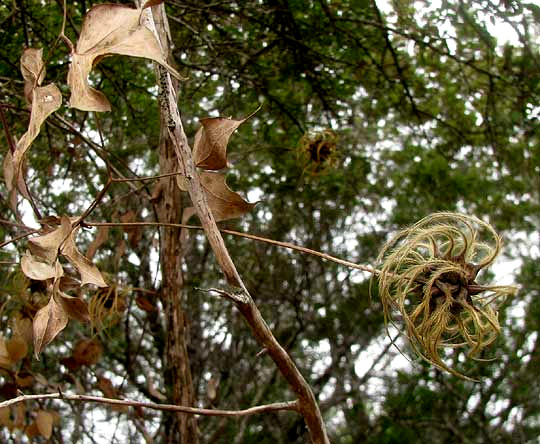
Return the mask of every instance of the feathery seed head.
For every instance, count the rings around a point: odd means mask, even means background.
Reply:
[[[378,275],[379,290],[386,321],[396,323],[396,314],[400,314],[402,323],[414,351],[428,362],[455,375],[469,379],[444,363],[440,352],[446,348],[468,348],[468,356],[474,358],[497,338],[500,331],[497,308],[505,297],[515,293],[518,288],[510,286],[484,286],[475,282],[479,271],[491,265],[501,250],[501,238],[490,225],[474,217],[455,213],[436,213],[397,233],[383,248],[379,256],[380,271]]]

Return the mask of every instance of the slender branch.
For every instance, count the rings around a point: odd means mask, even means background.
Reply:
[[[161,404],[122,399],[117,399],[94,396],[70,394],[59,392],[57,393],[30,395],[23,395],[1,402],[0,403],[0,408],[8,407],[22,402],[34,400],[57,399],[68,401],[72,401],[96,403],[112,405],[119,405],[145,408],[163,411],[173,411],[202,416],[235,417],[239,417],[278,411],[298,411],[298,401],[291,401],[255,406],[247,409],[239,410],[204,409],[170,404]]]
[[[148,176],[133,178],[115,178],[111,179],[112,182],[117,183],[133,182],[142,181],[149,181],[156,180],[169,177],[182,175],[183,174],[179,172],[175,172],[173,173],[169,173],[152,176]]]
[[[281,247],[319,257],[347,267],[367,272],[373,274],[378,274],[379,270],[369,266],[355,263],[321,252],[291,243],[271,239],[251,234],[227,229],[220,229],[218,230],[222,233],[253,240]],[[195,230],[203,230],[202,226],[153,222],[130,222],[122,223],[96,222],[92,221],[90,222],[85,222],[85,226],[164,226],[174,228],[181,228]]]
[[[74,228],[81,224],[87,216],[89,216],[99,204],[105,195],[112,183],[111,177],[109,176],[108,180],[90,205],[83,213],[73,225],[73,229]]]
[[[2,248],[7,245],[11,243],[16,242],[31,235],[40,231],[39,229],[34,229],[36,230],[33,230],[15,237],[1,243],[0,244],[0,248]]]
[[[190,197],[205,233],[215,255],[217,261],[229,284],[233,287],[232,292],[235,296],[235,304],[249,326],[252,333],[259,343],[267,349],[270,356],[298,398],[298,410],[305,420],[311,441],[315,444],[329,444],[329,440],[320,410],[315,397],[311,388],[288,353],[276,339],[245,286],[226,247],[222,236],[211,211],[197,171],[193,159],[191,150],[184,131],[177,102],[177,98],[171,77],[161,65],[157,70],[160,93],[160,104],[167,122],[169,135],[177,157],[179,171],[184,173]],[[160,4],[153,12],[167,18],[163,13],[164,5]],[[159,40],[159,35],[154,25],[154,33]]]

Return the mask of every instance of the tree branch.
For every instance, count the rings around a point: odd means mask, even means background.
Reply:
[[[231,258],[208,204],[207,199],[192,157],[192,153],[184,131],[177,103],[177,99],[170,74],[160,65],[157,70],[162,111],[167,118],[169,135],[173,144],[179,166],[179,171],[184,173],[188,192],[206,235],[216,257],[218,263],[232,289],[228,289],[228,293],[234,293],[236,307],[241,312],[258,342],[268,350],[268,354],[273,360],[298,398],[298,410],[304,418],[313,444],[330,444],[317,401],[310,386],[304,378],[287,352],[276,339],[250,295]],[[157,16],[166,17],[163,10],[163,3],[153,10]],[[155,35],[159,40],[159,33],[154,29]]]
[[[204,409],[170,404],[161,404],[131,400],[107,398],[103,397],[73,394],[67,394],[59,392],[55,393],[30,395],[23,395],[1,402],[0,403],[0,408],[8,407],[22,402],[35,400],[56,399],[67,401],[71,401],[95,403],[113,405],[119,405],[146,408],[154,410],[167,411],[173,411],[202,416],[235,417],[239,417],[278,411],[298,411],[298,401],[292,401],[275,403],[257,406],[241,410]]]

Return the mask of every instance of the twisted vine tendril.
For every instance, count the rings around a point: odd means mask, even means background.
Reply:
[[[399,232],[385,244],[378,258],[380,272],[376,278],[379,282],[379,292],[383,307],[386,323],[402,324],[413,349],[419,356],[441,369],[463,378],[471,379],[445,364],[441,352],[448,348],[464,348],[468,350],[467,356],[474,359],[497,338],[501,328],[498,319],[498,307],[503,300],[517,291],[517,286],[487,286],[478,284],[476,280],[478,273],[492,264],[501,250],[501,238],[490,225],[472,216],[454,213],[436,213]]]

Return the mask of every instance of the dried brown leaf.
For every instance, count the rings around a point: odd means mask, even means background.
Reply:
[[[55,277],[57,273],[57,270],[56,263],[52,264],[39,260],[40,259],[33,255],[27,250],[21,259],[21,268],[24,274],[31,279],[38,280],[42,280],[51,279]]]
[[[119,399],[120,395],[119,391],[114,387],[110,379],[102,376],[98,376],[98,387],[103,393],[105,397],[115,399]],[[112,410],[120,412],[128,412],[128,406],[124,405],[113,405],[111,408]]]
[[[157,310],[156,309],[155,305],[150,302],[144,295],[138,295],[135,300],[136,303],[138,307],[142,310],[146,312],[154,312]]]
[[[176,77],[180,79],[180,75],[168,64],[164,58],[158,41],[152,31],[144,24],[145,16],[145,11],[118,4],[101,4],[91,8],[86,15],[68,73],[68,83],[71,90],[70,106],[76,108],[88,111],[111,111],[110,103],[104,95],[90,86],[88,82],[88,76],[93,66],[95,66],[103,56],[116,54],[151,59],[165,67]]]
[[[149,8],[150,7],[159,5],[163,3],[165,1],[163,0],[148,0],[144,5],[142,8],[143,9]]]
[[[4,175],[3,175],[6,187],[10,192],[14,187],[14,182],[15,174],[13,162],[13,157],[11,152],[12,151],[8,149],[4,158],[3,163],[3,171]]]
[[[0,425],[5,426],[11,429],[12,423],[10,416],[10,408],[8,407],[3,407],[1,408],[0,409]]]
[[[210,170],[219,170],[227,167],[227,146],[229,139],[232,134],[246,119],[237,120],[221,117],[215,118],[205,118],[200,120],[202,125],[195,135],[193,154],[194,162],[196,166]]]
[[[80,365],[84,365],[88,366],[93,365],[97,363],[101,357],[103,350],[102,346],[97,339],[85,339],[78,342],[75,347],[72,353],[72,358]]]
[[[35,421],[34,420],[25,430],[26,436],[31,440],[36,437],[40,435],[40,433],[37,425]]]
[[[36,86],[40,86],[44,79],[46,72],[42,59],[43,49],[27,48],[23,52],[20,61],[20,67],[24,80],[24,92],[26,100],[29,105],[32,103],[32,91]]]
[[[57,110],[61,106],[62,100],[60,90],[54,84],[50,84],[43,87],[37,87],[32,90],[32,107],[28,129],[18,142],[13,157],[13,170],[17,178],[22,175],[22,162],[25,154],[28,149],[40,132],[41,126],[48,116]],[[20,190],[24,195],[24,190]]]
[[[89,322],[90,320],[88,305],[84,300],[78,297],[70,296],[61,292],[58,292],[57,295],[58,302],[62,305],[62,307],[65,312],[70,318],[75,319],[81,322]]]
[[[29,346],[32,342],[33,334],[32,322],[31,318],[19,316],[12,318],[13,325],[12,323],[13,334],[14,336],[21,337]]]
[[[105,397],[110,398],[116,398],[118,395],[117,390],[115,389],[111,380],[103,376],[98,376],[97,381],[98,379],[98,388],[101,390]]]
[[[13,427],[17,429],[23,429],[25,424],[26,412],[26,407],[24,403],[18,403],[17,405],[13,406],[14,417],[13,422]]]
[[[71,276],[62,276],[59,281],[58,289],[62,292],[74,291],[75,290],[79,289],[81,285],[81,282],[77,279]]]
[[[43,410],[39,410],[37,413],[35,422],[40,433],[44,437],[48,439],[51,437],[54,418],[50,412]]]
[[[255,203],[250,203],[245,200],[237,193],[231,190],[225,183],[225,175],[220,173],[201,172],[200,177],[203,188],[206,194],[209,206],[216,221],[222,221],[239,217],[248,212],[257,204]]]
[[[12,366],[13,362],[7,348],[6,342],[4,338],[0,336],[0,367],[5,368],[9,368]]]
[[[103,277],[97,267],[78,250],[75,244],[75,236],[77,232],[76,228],[69,235],[61,247],[61,252],[79,272],[81,276],[81,286],[89,283],[101,287],[108,287],[103,278]]]
[[[34,339],[34,353],[37,359],[39,359],[39,355],[45,346],[51,342],[67,325],[68,321],[68,315],[62,305],[56,301],[55,297],[53,296],[49,299],[49,303],[38,311],[35,316],[33,321]]]
[[[16,363],[21,360],[27,355],[28,351],[28,346],[26,342],[22,336],[15,336],[15,335],[6,342],[6,348],[12,362]]]
[[[32,238],[29,242],[29,248],[33,255],[42,258],[47,262],[51,264],[55,263],[61,245],[64,240],[69,234],[71,230],[71,224],[68,218],[62,218],[61,223],[59,227],[44,235]]]

